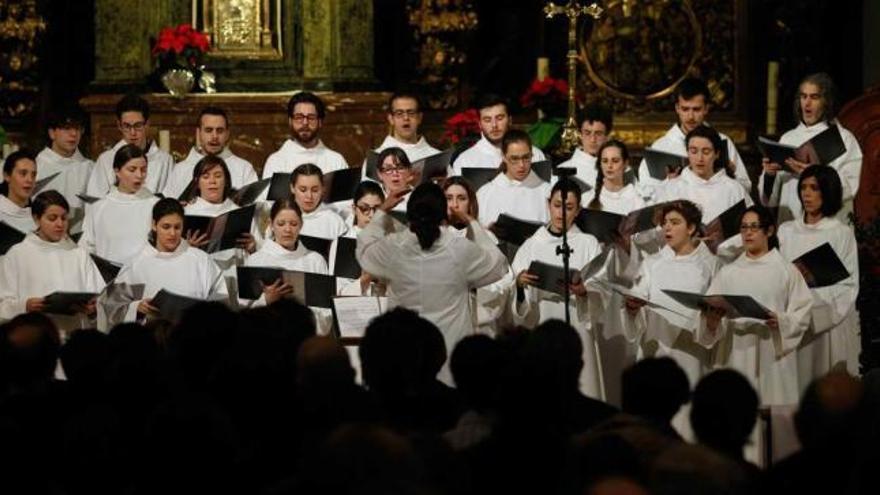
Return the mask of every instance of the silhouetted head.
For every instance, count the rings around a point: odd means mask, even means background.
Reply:
[[[682,406],[689,401],[690,394],[690,386],[686,375],[679,365],[671,358],[649,358],[638,361],[623,372],[622,379],[622,410],[628,413],[648,418],[667,425]]]
[[[759,400],[756,391],[743,375],[733,369],[720,369],[712,372],[701,379],[694,389],[690,414],[690,422],[699,442],[739,458],[742,454],[742,450],[748,441],[757,419]]]

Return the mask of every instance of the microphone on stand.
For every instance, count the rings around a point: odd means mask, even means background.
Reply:
[[[556,255],[562,255],[564,276],[564,297],[565,321],[567,325],[570,325],[570,295],[571,275],[569,269],[572,250],[568,242],[566,211],[565,205],[568,194],[568,184],[570,177],[576,175],[576,169],[568,167],[555,167],[553,173],[559,177],[559,181],[564,184],[561,188],[562,212],[562,245],[556,247]]]

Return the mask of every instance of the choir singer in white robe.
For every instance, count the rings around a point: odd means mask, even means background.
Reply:
[[[642,208],[645,204],[634,183],[626,183],[625,176],[626,171],[629,167],[629,153],[624,143],[616,140],[608,140],[600,147],[594,189],[585,194],[582,200],[585,207],[609,212],[621,215],[626,215],[632,211]]]
[[[539,177],[531,168],[531,164],[535,157],[532,150],[531,139],[526,132],[516,129],[507,132],[501,142],[503,157],[500,167],[500,172],[491,181],[480,188],[477,193],[477,199],[481,206],[479,220],[482,225],[491,226],[502,213],[522,220],[546,223],[549,219],[546,204],[551,186]]]
[[[597,161],[599,154],[599,150],[608,139],[613,123],[613,117],[609,109],[596,105],[590,105],[585,110],[580,122],[579,130],[581,147],[576,148],[569,160],[560,163],[557,167],[572,168],[576,170],[574,177],[586,184],[591,185],[596,184],[597,168]],[[553,175],[551,182],[555,184],[558,176]]]
[[[392,229],[391,217],[387,215],[401,199],[400,194],[387,197],[381,208],[358,237],[357,258],[363,270],[388,281],[389,307],[402,306],[413,310],[436,325],[443,333],[447,355],[462,338],[475,332],[474,323],[469,310],[469,289],[487,285],[502,278],[506,270],[506,259],[478,223],[471,217],[457,219],[469,224],[475,233],[473,241],[452,234],[447,227],[447,201],[441,188],[434,183],[423,183],[412,192],[407,211],[408,230],[389,234]],[[448,384],[452,383],[447,360],[438,377]]]
[[[96,255],[116,263],[125,264],[129,262],[140,253],[149,233],[153,207],[159,199],[144,185],[147,177],[147,157],[139,146],[129,144],[119,148],[114,157],[113,166],[116,176],[116,185],[109,194],[89,207],[84,223],[83,233],[78,244]]]
[[[162,192],[163,196],[178,198],[192,182],[193,171],[197,163],[207,155],[216,155],[222,158],[228,169],[231,181],[231,187],[237,189],[259,180],[252,164],[246,160],[233,154],[228,146],[230,135],[227,113],[221,107],[208,106],[201,110],[196,131],[196,143],[184,160],[174,165],[167,184]]]
[[[845,152],[830,163],[825,164],[835,169],[840,177],[843,189],[842,207],[836,217],[844,223],[849,223],[849,215],[853,210],[853,199],[858,191],[863,158],[861,149],[853,134],[842,126],[836,119],[836,101],[835,86],[829,75],[824,73],[818,73],[806,77],[801,83],[794,102],[795,116],[798,126],[781,136],[780,143],[795,146],[800,146],[827,129],[832,125],[836,125],[845,146]],[[758,190],[762,204],[772,207],[778,207],[778,219],[780,223],[801,217],[803,213],[799,199],[797,174],[809,165],[790,157],[785,164],[792,169],[794,173],[782,170],[780,164],[771,163],[766,157],[763,161],[763,172],[760,178]]]
[[[374,214],[385,200],[385,195],[380,185],[370,180],[366,180],[361,182],[355,190],[352,205],[352,213],[346,221],[348,227],[342,238],[356,239],[362,230],[370,223]],[[342,277],[337,277],[337,294],[351,296],[378,295],[385,295],[385,286],[384,282],[376,280],[368,273],[363,271],[358,279],[350,279]],[[339,243],[339,237],[331,244],[329,254],[329,273],[335,273],[335,264]]]
[[[89,178],[87,193],[91,197],[102,198],[109,194],[115,181],[115,176],[113,164],[116,154],[124,145],[135,145],[145,151],[145,157],[148,164],[148,173],[145,184],[150,191],[156,193],[161,192],[165,186],[174,163],[172,156],[160,149],[150,137],[150,111],[148,103],[138,95],[127,95],[120,100],[116,107],[117,123],[122,139],[110,149],[101,153]]]
[[[178,295],[199,299],[207,299],[216,294],[225,296],[227,294],[221,271],[205,252],[189,246],[183,238],[184,209],[177,200],[172,198],[164,198],[156,203],[152,210],[152,222],[149,233],[149,241],[143,245],[140,253],[120,271],[115,282],[130,286],[144,284],[143,299],[130,303],[125,314],[125,321],[136,321],[146,317],[159,317],[159,310],[152,303],[152,299],[160,290],[164,289]]]
[[[813,297],[801,273],[778,252],[775,223],[770,212],[759,206],[752,206],[742,215],[740,227],[745,252],[733,262],[721,268],[705,294],[749,295],[772,313],[766,321],[749,318],[728,318],[723,307],[716,305],[703,311],[700,326],[697,330],[697,341],[704,345],[714,346],[715,365],[733,368],[744,374],[758,391],[763,405],[793,405],[798,403],[799,391],[796,350],[808,326]]]
[[[437,149],[431,146],[419,132],[419,128],[423,115],[418,95],[403,92],[393,93],[389,99],[387,119],[391,132],[374,152],[379,153],[385,149],[391,147],[401,148],[412,163],[441,152]]]
[[[787,260],[793,260],[825,243],[830,245],[849,273],[847,278],[831,286],[812,288],[813,306],[810,317],[810,326],[797,352],[799,381],[802,392],[810,382],[834,369],[843,369],[853,376],[859,376],[859,356],[861,349],[859,315],[855,306],[859,290],[858,248],[853,230],[835,217],[842,204],[842,185],[837,173],[833,168],[814,164],[804,169],[799,178],[800,199],[804,213],[802,217],[783,224],[779,227],[779,234],[781,254]]]
[[[345,221],[331,208],[323,204],[322,198],[324,194],[323,179],[323,174],[320,168],[313,164],[304,164],[299,166],[292,172],[290,180],[290,191],[301,211],[303,224],[299,234],[309,236],[332,240],[344,234],[347,229]]]
[[[30,204],[30,197],[34,188],[37,172],[36,164],[31,154],[23,149],[10,154],[5,160],[3,166],[3,182],[0,186],[0,220],[11,227],[25,233],[33,231],[36,227],[32,214]]]
[[[33,201],[32,209],[37,227],[36,231],[28,233],[24,241],[12,247],[0,261],[0,320],[8,320],[21,313],[44,310],[45,296],[58,291],[100,294],[105,284],[103,278],[88,253],[71,241],[67,234],[69,205],[58,191],[50,190],[38,194]],[[94,300],[85,305],[74,315],[49,315],[62,332],[95,326],[96,305]]]
[[[548,319],[563,319],[565,312],[565,297],[534,287],[537,276],[527,271],[532,262],[537,261],[556,266],[563,266],[563,259],[556,249],[561,246],[563,229],[568,230],[568,241],[571,248],[570,268],[579,270],[600,253],[600,245],[594,236],[581,232],[574,222],[580,211],[581,197],[580,187],[572,181],[559,181],[553,187],[547,205],[550,220],[548,226],[540,228],[519,248],[511,265],[516,280],[516,292],[513,302],[515,322],[531,328]],[[581,392],[596,399],[604,400],[605,396],[599,352],[591,327],[587,290],[582,280],[571,284],[571,296],[569,302],[571,321],[583,344],[583,366],[579,380]],[[566,215],[566,226],[562,222],[563,207]]]

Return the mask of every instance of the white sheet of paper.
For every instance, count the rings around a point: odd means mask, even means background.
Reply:
[[[387,298],[383,297],[369,296],[357,296],[353,297],[337,297],[333,299],[341,337],[349,337],[358,338],[363,337],[366,328],[372,319],[381,314],[387,309]]]

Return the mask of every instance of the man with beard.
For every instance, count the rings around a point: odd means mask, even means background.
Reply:
[[[506,132],[511,128],[512,118],[509,114],[507,102],[498,95],[488,94],[478,100],[476,105],[479,111],[480,121],[481,137],[476,144],[459,155],[453,165],[453,175],[461,175],[461,168],[498,168],[502,162],[501,141]],[[531,162],[533,163],[545,160],[545,156],[540,149],[532,146],[531,151]]]
[[[160,192],[164,189],[173,164],[173,159],[171,155],[160,149],[150,137],[150,111],[148,102],[136,94],[130,94],[123,97],[117,104],[116,111],[117,123],[122,139],[110,149],[105,151],[99,156],[89,180],[86,193],[91,197],[103,198],[110,192],[116,182],[113,161],[116,152],[126,144],[133,144],[145,151],[148,164],[148,171],[145,186],[152,192]]]
[[[341,154],[326,147],[319,138],[319,134],[325,115],[325,106],[322,100],[314,94],[309,92],[299,92],[290,98],[287,109],[292,136],[284,142],[280,149],[268,157],[262,173],[262,178],[270,178],[275,172],[290,173],[300,165],[308,163],[315,164],[324,174],[349,167]]]
[[[193,171],[197,163],[207,155],[215,155],[223,159],[230,173],[232,187],[238,189],[259,179],[251,163],[233,154],[228,147],[228,141],[230,136],[227,113],[223,108],[209,106],[202,109],[200,113],[196,130],[196,142],[185,159],[174,166],[167,184],[163,192],[163,196],[176,198],[181,195],[193,180]]]

